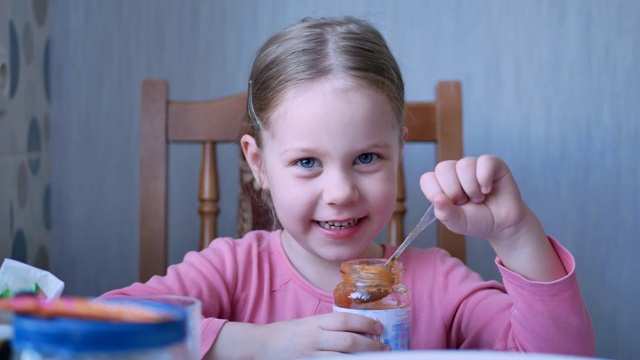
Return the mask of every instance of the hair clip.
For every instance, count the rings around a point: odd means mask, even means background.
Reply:
[[[252,93],[252,81],[253,80],[249,79],[248,84],[247,107],[247,112],[251,121],[251,125],[253,129],[254,133],[255,132],[259,131],[261,127],[261,123],[256,114],[253,106]]]

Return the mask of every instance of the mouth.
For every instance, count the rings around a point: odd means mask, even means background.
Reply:
[[[350,219],[352,220],[344,221],[318,221],[317,223],[323,228],[329,230],[337,230],[346,229],[357,225],[361,220],[362,219]]]

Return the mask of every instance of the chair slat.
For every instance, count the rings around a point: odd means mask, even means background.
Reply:
[[[153,275],[165,273],[167,260],[167,201],[166,196],[168,188],[167,177],[167,162],[166,123],[167,119],[166,106],[168,99],[168,85],[166,81],[154,80],[145,80],[142,85],[142,91],[140,133],[140,206],[139,213],[140,217],[139,272],[139,281],[146,281]]]
[[[399,246],[404,238],[404,218],[406,211],[405,201],[406,195],[405,189],[404,168],[402,160],[399,165],[398,171],[396,204],[389,223],[387,233],[387,242],[394,246]]]
[[[200,217],[200,231],[199,248],[203,249],[208,246],[211,240],[215,238],[217,231],[216,219],[219,212],[218,199],[219,201],[219,191],[215,144],[211,142],[205,142],[202,147],[202,152],[200,172],[200,181],[198,197],[200,203],[198,209]]]
[[[462,115],[462,91],[460,82],[439,82],[436,87],[436,114],[439,119],[437,131],[439,140],[436,144],[437,154],[438,161],[449,160],[456,160],[463,157],[463,138]],[[451,255],[460,259],[461,261],[466,262],[466,248],[465,237],[452,232],[439,222],[439,241],[438,245],[448,251]]]

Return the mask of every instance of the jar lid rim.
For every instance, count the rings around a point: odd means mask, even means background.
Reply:
[[[115,322],[111,321],[70,318],[46,318],[28,315],[16,314],[13,319],[14,336],[10,344],[19,351],[30,349],[37,351],[58,353],[105,352],[129,351],[168,346],[185,340],[187,335],[187,315],[185,309],[165,304],[147,302],[145,306],[171,314],[171,319],[157,323]]]

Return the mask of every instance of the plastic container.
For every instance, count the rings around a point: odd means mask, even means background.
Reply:
[[[186,342],[187,330],[186,313],[181,309],[157,303],[148,303],[144,305],[170,314],[172,319],[156,323],[118,322],[57,317],[51,318],[23,315],[15,315],[13,320],[14,334],[11,344],[13,360],[133,360],[154,359],[161,360],[188,359],[188,347]]]
[[[410,292],[407,286],[401,282],[402,270],[402,264],[396,261],[389,266],[385,266],[386,259],[366,259],[364,260],[353,260],[342,263],[341,268],[343,280],[334,290],[334,312],[349,312],[377,319],[383,324],[384,329],[382,334],[376,339],[390,346],[392,350],[409,350],[410,344]]]

